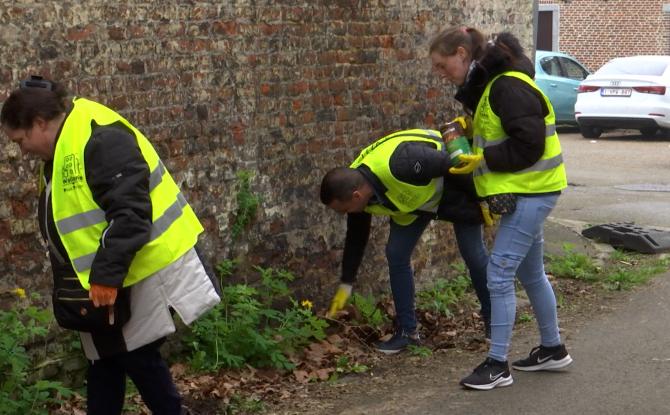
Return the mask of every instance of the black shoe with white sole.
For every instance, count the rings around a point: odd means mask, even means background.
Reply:
[[[384,342],[378,342],[374,344],[376,350],[385,354],[393,354],[398,353],[406,349],[410,346],[420,346],[420,337],[418,332],[411,333],[407,333],[399,329],[390,339]]]
[[[528,357],[514,362],[512,366],[515,370],[528,371],[553,370],[562,369],[572,363],[572,359],[563,344],[552,347],[538,346],[532,349]]]
[[[510,373],[507,361],[503,362],[488,357],[484,362],[475,368],[471,374],[460,381],[460,385],[461,385],[467,388],[479,390],[489,390],[497,387],[501,387],[510,385],[514,382]]]

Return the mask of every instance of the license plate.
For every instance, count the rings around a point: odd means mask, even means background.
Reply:
[[[626,97],[631,96],[632,90],[632,88],[602,88],[601,91],[601,95],[604,96],[619,96]]]

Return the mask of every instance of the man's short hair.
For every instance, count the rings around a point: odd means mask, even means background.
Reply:
[[[351,200],[353,192],[358,189],[364,182],[364,176],[358,171],[348,167],[338,167],[327,172],[322,181],[320,191],[320,197],[322,204],[329,205],[335,200],[341,201],[345,202]]]

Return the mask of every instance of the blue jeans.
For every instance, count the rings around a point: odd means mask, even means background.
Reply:
[[[431,218],[423,216],[418,218],[411,224],[407,226],[402,226],[391,221],[389,238],[386,247],[386,256],[388,264],[391,288],[394,301],[398,325],[400,329],[407,333],[415,332],[417,324],[415,313],[415,290],[411,260],[413,250]],[[474,288],[481,305],[481,315],[485,320],[490,321],[491,308],[490,301],[486,280],[486,268],[488,260],[488,253],[483,242],[482,229],[481,225],[454,223],[453,226],[459,250],[469,271]]]
[[[501,361],[506,361],[515,318],[516,300],[514,280],[516,275],[529,297],[540,332],[542,345],[550,347],[561,344],[557,320],[556,298],[544,271],[543,258],[543,231],[544,221],[557,203],[558,195],[548,195],[533,197],[518,197],[516,210],[510,214],[502,216],[488,264],[487,275],[492,307],[491,326],[491,346],[488,356]]]

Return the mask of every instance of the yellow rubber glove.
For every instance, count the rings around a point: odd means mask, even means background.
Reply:
[[[331,302],[330,308],[326,314],[326,318],[333,318],[336,316],[337,312],[343,309],[347,301],[351,295],[352,289],[352,284],[341,283],[339,286]]]
[[[473,154],[460,154],[459,157],[460,164],[458,166],[449,168],[449,172],[453,174],[468,174],[475,170],[480,163],[483,158],[481,154],[477,155]]]
[[[499,219],[501,215],[494,214],[490,212],[488,204],[485,200],[480,202],[480,207],[484,221],[485,226],[490,227],[494,225]]]
[[[464,115],[463,116],[459,116],[455,118],[451,121],[454,122],[458,122],[461,126],[465,132],[465,136],[469,138],[472,138],[473,129],[472,128],[472,119],[470,116]]]

